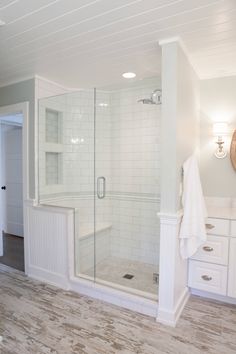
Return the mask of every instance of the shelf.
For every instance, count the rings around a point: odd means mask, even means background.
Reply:
[[[61,153],[53,152],[46,152],[45,156],[46,168],[46,185],[55,185],[62,184],[62,158]]]
[[[46,134],[45,139],[46,143],[60,144],[62,141],[62,112],[61,112],[47,108],[46,107],[45,116],[45,124]]]

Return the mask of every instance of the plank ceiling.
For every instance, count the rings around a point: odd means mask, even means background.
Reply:
[[[137,73],[137,79],[154,76],[160,73],[161,50],[158,44],[159,40],[174,36],[181,36],[189,52],[193,64],[200,78],[206,78],[230,75],[236,75],[236,0],[57,0],[0,0],[0,19],[6,23],[0,30],[0,85],[4,84],[37,74],[58,82],[68,87],[80,87],[99,86],[123,81],[121,74],[125,71],[133,71]]]

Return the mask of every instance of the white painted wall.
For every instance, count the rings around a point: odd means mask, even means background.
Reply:
[[[229,152],[229,147],[232,134],[236,127],[236,76],[231,77],[227,77],[207,80],[202,80],[200,88],[201,100],[200,131],[200,170],[204,193],[206,196],[219,197],[236,197],[236,189],[235,185],[236,181],[236,173],[231,164],[229,155],[223,159],[218,159],[213,155],[216,148],[215,139],[212,134],[213,122],[216,121],[225,121],[229,123],[230,133],[225,139],[226,150]]]
[[[177,42],[163,44],[162,73],[162,87],[163,93],[162,116],[162,132],[161,149],[162,153],[161,166],[161,211],[174,213],[181,208],[180,183],[181,183],[181,170],[183,163],[195,150],[197,146],[200,102],[199,104],[199,81],[186,55],[183,50]]]
[[[197,146],[197,139],[199,108],[199,81],[189,61],[188,57],[182,44],[175,39],[161,43],[162,45],[162,88],[163,92],[162,119],[161,160],[161,214],[160,212],[161,226],[160,257],[159,313],[158,319],[162,322],[174,325],[180,314],[185,302],[188,297],[187,280],[187,262],[180,259],[179,246],[179,228],[181,220],[181,204],[180,185],[182,177],[182,164],[195,150]]]

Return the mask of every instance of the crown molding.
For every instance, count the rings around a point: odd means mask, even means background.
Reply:
[[[173,36],[175,37],[171,37],[163,39],[158,42],[161,47],[167,44],[174,43],[178,43],[180,47],[184,53],[191,65],[198,79],[200,80],[200,78],[197,70],[195,66],[192,61],[192,58],[186,46],[181,37],[177,36]]]
[[[19,83],[30,80],[35,79],[35,76],[26,76],[15,80],[11,80],[0,83],[0,88],[9,86]]]

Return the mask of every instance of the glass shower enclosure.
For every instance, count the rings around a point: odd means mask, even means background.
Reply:
[[[160,79],[154,78],[129,87],[83,90],[52,97],[39,99],[39,195],[40,203],[62,207],[74,208],[75,231],[74,236],[75,276],[153,299],[157,299],[159,270],[159,227],[157,213],[159,209],[159,162],[160,104],[145,104],[144,98],[149,98],[151,93],[160,87]]]

